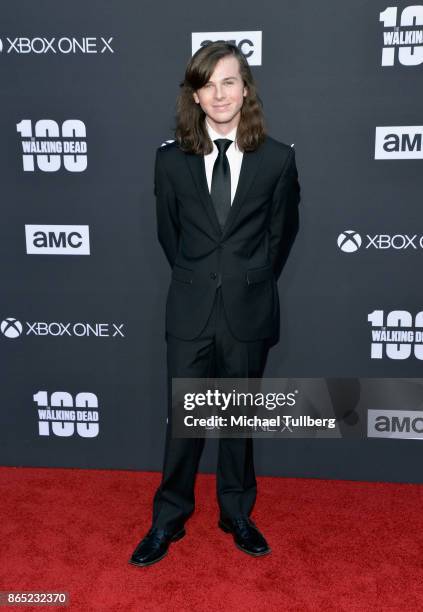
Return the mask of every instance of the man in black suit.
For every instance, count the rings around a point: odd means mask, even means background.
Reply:
[[[235,45],[217,41],[201,48],[189,62],[178,100],[176,140],[157,149],[155,169],[155,186],[158,238],[173,272],[166,303],[167,378],[169,405],[162,481],[154,496],[152,526],[133,553],[130,562],[144,567],[166,556],[169,544],[185,536],[184,524],[194,510],[194,483],[205,440],[201,438],[173,438],[171,419],[171,378],[262,378],[269,347],[278,341],[280,316],[277,282],[298,230],[298,207],[300,195],[294,148],[272,138],[265,133],[261,104],[248,63]],[[254,557],[271,552],[267,542],[250,517],[257,493],[253,456],[253,439],[248,438],[220,438],[216,476],[217,496],[220,511],[219,528],[232,534],[237,547]]]

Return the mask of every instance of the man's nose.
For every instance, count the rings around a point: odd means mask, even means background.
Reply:
[[[215,97],[218,99],[222,99],[224,97],[224,93],[223,88],[217,87],[216,88],[215,93]]]

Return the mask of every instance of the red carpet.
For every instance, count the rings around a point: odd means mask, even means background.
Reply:
[[[214,475],[199,475],[197,482],[197,509],[187,525],[187,536],[172,545],[166,558],[151,567],[140,568],[127,564],[129,556],[150,525],[152,496],[160,480],[160,474],[120,471],[32,468],[0,468],[0,491],[2,508],[0,590],[68,591],[72,601],[69,608],[24,606],[7,608],[11,610],[142,611],[255,611],[313,610],[318,611],[423,610],[423,485],[393,484],[272,478],[258,478],[259,494],[252,517],[268,539],[272,554],[259,558],[251,557],[235,548],[231,535],[224,534],[216,525],[218,515]]]

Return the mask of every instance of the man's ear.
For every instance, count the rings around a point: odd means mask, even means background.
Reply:
[[[193,97],[195,101],[198,105],[199,102],[199,99],[197,93],[195,92],[193,92]]]

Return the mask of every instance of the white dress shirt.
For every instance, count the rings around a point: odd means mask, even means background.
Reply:
[[[231,203],[232,205],[238,183],[242,161],[243,153],[237,146],[235,142],[237,127],[224,136],[215,131],[209,124],[205,118],[205,124],[213,145],[213,150],[210,154],[204,155],[205,168],[209,192],[211,191],[211,186],[214,163],[218,155],[218,149],[216,145],[213,141],[219,138],[224,138],[232,140],[233,142],[228,148],[226,152],[230,168],[231,178]]]

